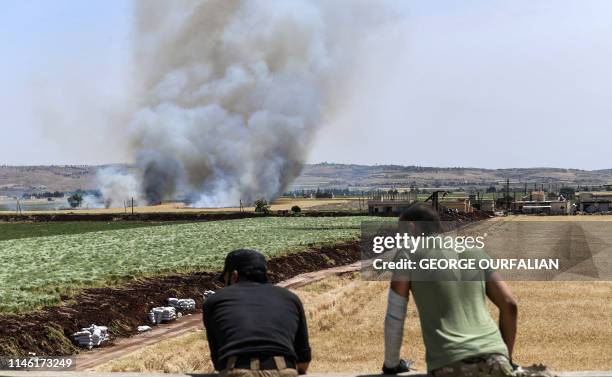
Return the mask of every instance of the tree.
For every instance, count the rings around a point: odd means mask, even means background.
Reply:
[[[562,195],[568,200],[573,199],[575,195],[576,190],[574,188],[570,187],[562,187],[559,191],[560,195]]]
[[[501,207],[505,208],[507,202],[508,203],[512,203],[513,199],[514,198],[509,195],[505,196],[497,198],[495,203],[496,207]]]
[[[397,189],[392,189],[388,191],[388,193],[391,199],[394,200],[398,196],[399,192]]]
[[[82,194],[80,192],[76,192],[71,196],[66,199],[72,208],[76,208],[80,206],[82,204],[83,198]]]
[[[490,187],[486,189],[486,192],[489,193],[493,193],[497,192],[496,187],[492,185]]]
[[[262,198],[255,201],[255,212],[260,213],[268,214],[270,211],[270,207],[265,199]]]

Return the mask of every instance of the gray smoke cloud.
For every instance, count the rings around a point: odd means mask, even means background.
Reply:
[[[353,2],[331,3],[304,0],[288,1],[263,0],[159,1],[136,2],[136,29],[134,38],[136,79],[140,83],[137,109],[128,126],[129,139],[139,174],[133,179],[122,174],[116,180],[106,172],[101,190],[111,196],[118,192],[134,190],[134,180],[139,182],[139,194],[148,202],[154,204],[166,199],[184,198],[193,206],[217,207],[238,205],[239,201],[250,203],[259,198],[272,199],[284,190],[300,173],[310,145],[320,125],[333,114],[334,88],[340,88],[347,71],[351,47],[371,26],[381,23],[370,4]],[[353,25],[355,15],[363,18]],[[105,198],[107,202],[120,201],[112,198]]]
[[[97,181],[102,196],[102,200],[91,200],[89,204],[90,208],[100,207],[115,208],[122,207],[133,198],[137,203],[142,202],[140,184],[136,175],[124,168],[120,168],[116,166],[109,166],[101,169],[97,172]]]

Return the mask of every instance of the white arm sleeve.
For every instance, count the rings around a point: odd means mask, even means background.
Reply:
[[[394,368],[400,363],[400,351],[402,343],[403,333],[408,300],[404,297],[396,293],[391,289],[389,289],[387,313],[386,314],[384,324],[384,332],[385,348],[384,363],[387,368]]]

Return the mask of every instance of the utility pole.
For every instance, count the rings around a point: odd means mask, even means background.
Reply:
[[[510,204],[509,185],[509,179],[507,179],[506,184],[506,201],[505,199],[506,203],[506,212],[508,212],[510,208]]]
[[[368,209],[367,204],[366,204],[369,199],[369,194],[365,193],[363,192],[365,191],[361,191],[361,196],[362,206],[361,210],[365,213]]]
[[[131,214],[134,215],[134,199],[132,196],[131,201]]]

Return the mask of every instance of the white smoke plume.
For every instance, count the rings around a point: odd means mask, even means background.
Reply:
[[[93,208],[96,206],[110,208],[124,207],[129,202],[133,199],[138,203],[142,202],[140,184],[136,176],[125,169],[122,169],[115,166],[108,166],[98,170],[97,175],[98,186],[100,187],[100,191],[103,201],[97,200],[90,201],[89,205]]]
[[[375,14],[372,3],[342,2],[334,6],[332,2],[263,0],[155,1],[136,2],[135,61],[137,80],[141,83],[138,109],[134,114],[128,128],[130,142],[139,174],[135,176],[105,173],[101,190],[108,205],[118,204],[128,195],[125,191],[137,191],[150,203],[155,204],[165,199],[184,198],[193,206],[220,207],[252,202],[259,198],[272,199],[284,190],[300,172],[309,147],[318,128],[333,112],[333,89],[342,87],[343,74],[347,76],[350,45],[367,32],[368,24],[362,20],[353,25],[352,13]]]

